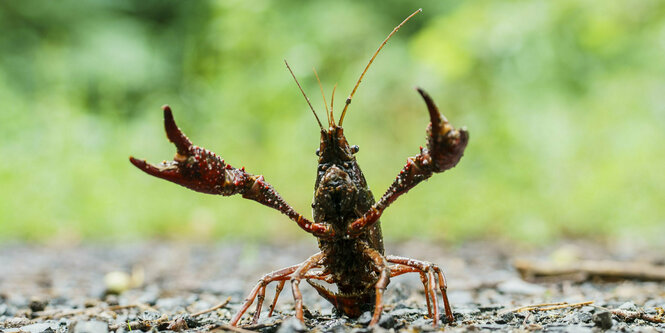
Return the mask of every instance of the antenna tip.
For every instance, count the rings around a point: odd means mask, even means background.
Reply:
[[[420,9],[419,7],[418,12],[422,12],[423,11],[421,7]]]

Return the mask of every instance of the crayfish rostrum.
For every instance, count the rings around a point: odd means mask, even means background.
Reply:
[[[427,128],[427,148],[420,147],[420,154],[408,158],[407,162],[385,194],[376,203],[354,155],[359,148],[347,142],[342,126],[347,109],[356,90],[375,57],[391,36],[409,19],[421,10],[417,10],[396,27],[377,49],[347,99],[338,123],[333,119],[332,102],[329,110],[326,103],[328,129],[324,128],[306,96],[305,97],[320,127],[320,146],[317,151],[318,165],[313,203],[313,221],[296,212],[261,175],[253,175],[242,169],[234,168],[213,152],[192,144],[176,125],[169,106],[163,106],[166,133],[168,138],[175,146],[177,151],[173,160],[154,166],[130,156],[130,161],[138,168],[149,174],[200,192],[228,196],[237,194],[277,210],[286,215],[301,228],[317,237],[320,251],[299,264],[269,273],[261,278],[231,321],[231,325],[237,325],[243,315],[253,303],[257,302],[253,323],[259,319],[268,283],[277,282],[276,293],[268,312],[271,317],[278,297],[286,282],[290,280],[295,304],[295,317],[304,322],[302,297],[299,285],[304,279],[340,311],[352,317],[357,317],[367,309],[374,309],[370,326],[378,323],[382,310],[382,296],[391,278],[410,272],[419,274],[424,286],[429,315],[433,320],[434,327],[438,325],[439,311],[436,290],[440,289],[447,321],[451,323],[454,319],[446,294],[447,285],[441,269],[432,263],[385,254],[379,219],[386,208],[400,196],[435,173],[440,173],[455,166],[462,156],[469,138],[468,133],[464,128],[456,130],[440,113],[428,94],[418,88],[429,112],[430,122]],[[332,292],[317,281],[337,285],[337,292]],[[302,88],[293,76],[303,94]]]

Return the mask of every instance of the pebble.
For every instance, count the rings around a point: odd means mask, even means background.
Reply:
[[[368,311],[367,311],[363,313],[358,317],[357,322],[358,324],[365,325],[365,326],[369,324],[372,318],[372,313]]]
[[[35,324],[34,324],[23,326],[19,328],[10,329],[3,331],[6,333],[22,332],[35,333],[40,333],[49,330],[53,331],[57,328],[57,324],[53,323],[37,323]]]
[[[33,312],[36,312],[43,311],[48,303],[48,300],[32,299],[31,300],[28,306]]]
[[[304,332],[308,329],[295,317],[291,317],[287,319],[282,323],[277,331],[277,333],[289,333],[300,332]]]
[[[630,311],[637,311],[637,307],[634,303],[629,301],[630,302],[626,302],[619,306],[620,311],[621,310]]]
[[[593,328],[579,325],[570,325],[568,326],[564,326],[562,331],[570,333],[589,333],[593,332]]]
[[[107,323],[99,321],[81,321],[75,324],[74,333],[107,333],[109,332]]]
[[[140,316],[139,314],[139,319],[142,320],[149,320],[147,321],[155,320],[159,319],[161,317],[161,313],[156,311],[143,311]]]
[[[512,312],[508,312],[503,314],[502,313],[499,318],[495,320],[496,323],[501,324],[506,324],[513,320],[515,317],[514,313]]]
[[[409,315],[420,314],[420,310],[413,308],[411,308],[405,307],[397,309],[397,306],[396,309],[390,312],[391,315],[398,317],[406,316]]]
[[[588,323],[592,321],[592,314],[588,312],[577,312],[575,315],[578,321],[582,323]]]
[[[417,319],[411,323],[412,326],[420,328],[422,330],[432,330],[433,328],[432,320],[430,319],[421,318]]]
[[[8,306],[5,304],[0,304],[0,316],[7,315],[9,315],[8,310]]]
[[[385,313],[381,315],[381,316],[378,323],[379,326],[387,329],[394,328],[396,323],[395,317],[389,313]]]
[[[612,314],[608,311],[603,310],[603,311],[596,313],[592,316],[592,319],[595,325],[603,329],[608,329],[612,327],[613,325],[612,318]]]

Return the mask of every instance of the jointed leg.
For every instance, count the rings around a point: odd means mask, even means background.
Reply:
[[[449,322],[453,322],[454,320],[454,316],[453,316],[449,301],[447,297],[447,283],[444,275],[442,271],[439,267],[435,265],[434,268],[435,271],[438,275],[440,290],[443,296],[444,308],[446,314],[449,320]]]
[[[429,290],[428,289],[428,280],[426,274],[420,270],[416,268],[399,264],[397,264],[391,267],[391,278],[402,275],[406,273],[410,273],[412,272],[419,273],[425,291]],[[429,293],[426,292],[425,295],[428,311],[428,316],[432,317],[432,309],[431,307]]]
[[[275,308],[278,298],[286,282],[286,280],[283,280],[279,282],[279,283],[276,287],[275,291],[275,295],[269,309],[268,317],[271,317]]]
[[[254,301],[254,300],[260,293],[259,300],[262,303],[265,293],[265,289],[266,285],[273,281],[283,280],[295,271],[301,265],[295,265],[286,268],[269,273],[263,276],[252,290],[245,300],[241,308],[238,312],[233,318],[230,323],[231,326],[236,326],[238,322],[242,316],[244,314]],[[260,305],[257,305],[257,313],[261,312],[260,311]],[[258,318],[255,313],[255,319],[259,319]]]
[[[274,310],[279,296],[287,280],[282,280],[276,287],[275,291],[275,295],[272,303],[269,309],[268,317],[272,316]],[[317,273],[311,274],[309,273],[304,276],[304,279],[308,280],[311,279],[322,280],[329,283],[333,283],[331,277],[329,274],[325,275],[318,272]]]
[[[313,268],[324,256],[324,254],[320,252],[312,256],[300,265],[296,271],[293,274],[291,279],[292,291],[295,302],[295,314],[297,319],[304,323],[302,295],[299,288],[299,284],[301,279],[305,277],[305,275],[309,269]]]
[[[417,269],[421,274],[423,273],[427,274],[427,284],[425,288],[426,297],[431,298],[434,313],[430,312],[433,316],[433,323],[436,327],[438,323],[438,308],[435,290],[437,281],[436,277],[438,277],[438,281],[443,300],[445,313],[449,323],[454,321],[454,317],[447,297],[447,283],[441,270],[438,266],[428,262],[395,256],[386,256],[387,261],[391,263],[408,266]]]
[[[375,306],[373,316],[370,322],[369,326],[373,326],[377,324],[381,315],[383,308],[382,297],[385,290],[390,280],[391,271],[387,263],[386,258],[377,251],[368,247],[365,248],[365,252],[372,260],[376,268],[380,273],[380,276],[378,280],[375,285],[376,294],[375,297]]]

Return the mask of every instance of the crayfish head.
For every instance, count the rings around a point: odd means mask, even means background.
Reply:
[[[317,155],[319,156],[319,164],[329,163],[338,164],[354,160],[354,154],[358,152],[359,149],[357,145],[350,146],[343,133],[343,128],[335,125],[326,130],[321,131],[320,147],[317,151]]]

